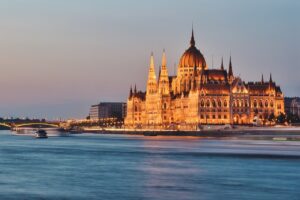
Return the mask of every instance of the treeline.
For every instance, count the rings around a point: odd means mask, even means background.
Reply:
[[[26,118],[1,118],[0,116],[0,123],[26,123],[30,122],[31,123],[46,122],[46,119],[36,119],[32,118],[34,119]]]

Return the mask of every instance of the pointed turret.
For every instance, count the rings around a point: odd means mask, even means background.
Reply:
[[[221,66],[221,70],[224,70],[223,58],[222,56]]]
[[[269,86],[270,91],[273,87],[273,84],[272,75],[270,72],[269,85]]]
[[[168,72],[166,64],[166,59],[165,50],[163,50],[162,60],[162,64],[160,69],[159,82],[159,93],[166,95],[169,94],[169,83]]]
[[[231,57],[230,55],[229,68],[229,74],[228,72],[229,76],[233,76],[232,64]]]
[[[129,97],[130,99],[133,95],[132,86],[130,86],[130,90]]]
[[[261,81],[262,85],[264,82],[264,78],[262,73]]]
[[[134,94],[137,94],[137,90],[136,83],[134,89]]]
[[[166,60],[165,49],[163,49],[162,62],[162,67],[166,67]]]
[[[193,26],[192,29],[192,34],[191,38],[190,43],[191,46],[195,46],[195,42],[194,37]]]
[[[154,62],[154,58],[153,53],[151,53],[150,62],[149,70],[148,74],[147,89],[147,94],[149,94],[156,93],[157,91],[157,82],[156,78]]]
[[[233,80],[234,79],[232,67],[231,55],[230,54],[229,68],[228,75],[228,79],[231,84]]]

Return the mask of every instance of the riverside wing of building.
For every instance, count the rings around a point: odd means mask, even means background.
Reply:
[[[219,69],[209,69],[203,55],[195,46],[194,35],[192,31],[192,36],[190,42],[190,46],[181,57],[179,62],[176,76],[169,76],[168,72],[165,52],[163,52],[161,68],[159,69],[158,80],[156,77],[153,54],[151,54],[148,76],[146,92],[138,91],[136,86],[133,91],[131,87],[127,105],[127,115],[125,119],[125,127],[130,128],[157,129],[168,129],[193,130],[202,124],[250,124],[254,122],[267,120],[270,115],[278,115],[284,112],[284,99],[280,87],[273,82],[271,74],[269,81],[264,81],[262,76],[262,81],[245,83],[240,77],[234,76],[231,57],[229,63],[228,70],[224,69],[223,60]]]

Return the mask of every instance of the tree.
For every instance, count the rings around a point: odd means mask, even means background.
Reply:
[[[286,118],[285,114],[281,113],[277,116],[277,123],[284,123],[286,120]]]
[[[299,116],[291,113],[289,113],[288,115],[287,113],[286,119],[288,123],[299,123],[300,119],[299,121]]]
[[[275,113],[271,113],[268,117],[268,121],[272,122],[276,120],[276,118],[274,114]]]

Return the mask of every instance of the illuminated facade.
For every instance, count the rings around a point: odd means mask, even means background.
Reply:
[[[127,115],[125,119],[125,127],[130,128],[157,129],[169,129],[194,130],[202,124],[250,124],[254,122],[263,122],[268,119],[271,115],[276,116],[284,112],[284,99],[280,87],[276,85],[271,76],[268,81],[262,80],[258,82],[251,82],[245,83],[241,78],[234,75],[232,66],[231,57],[230,58],[228,71],[224,69],[223,60],[219,69],[209,69],[203,55],[195,46],[194,35],[192,31],[190,46],[183,54],[178,65],[177,76],[169,76],[168,72],[165,52],[163,52],[162,61],[159,71],[158,80],[156,77],[153,54],[151,54],[146,91],[145,92],[130,89],[130,93],[127,102]]]

